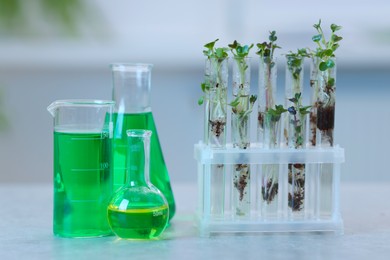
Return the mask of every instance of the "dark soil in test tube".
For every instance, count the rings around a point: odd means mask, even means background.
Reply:
[[[316,137],[317,122],[317,108],[318,106],[317,101],[312,108],[312,110],[310,114],[310,130],[312,134],[311,137],[310,141],[312,146],[315,146],[316,144],[317,135]]]
[[[273,201],[275,197],[278,193],[278,184],[277,182],[273,183],[273,179],[271,178],[269,179],[268,180],[266,186],[262,186],[262,194],[263,200],[267,202],[269,204]]]
[[[293,176],[292,169],[295,168],[294,181],[294,189],[292,193],[290,191],[288,194],[288,206],[294,211],[298,211],[302,210],[304,201],[304,195],[305,179],[304,172],[305,168],[305,164],[289,164],[288,167],[289,172],[288,177],[288,183],[293,186]]]
[[[333,129],[334,127],[334,121],[335,107],[333,106],[320,106],[318,107],[317,116],[317,126],[320,130],[324,131]]]
[[[263,117],[263,113],[262,112],[258,112],[258,120],[259,126],[263,127],[264,118]]]
[[[216,137],[218,137],[224,132],[224,128],[226,123],[224,121],[220,120],[213,120],[215,121],[210,120],[209,122],[211,126],[212,131]]]
[[[234,187],[239,191],[240,197],[239,195],[239,200],[242,201],[243,200],[245,188],[247,187],[249,176],[248,172],[249,166],[246,164],[239,164],[235,165],[235,170],[240,172],[239,178],[235,177],[234,183]]]

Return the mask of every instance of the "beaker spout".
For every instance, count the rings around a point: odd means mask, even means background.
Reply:
[[[55,117],[55,113],[57,108],[58,108],[58,103],[59,102],[55,101],[54,102],[50,104],[47,108],[48,112],[54,117]]]

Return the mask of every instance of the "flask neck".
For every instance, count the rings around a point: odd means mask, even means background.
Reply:
[[[146,186],[149,182],[149,177],[150,155],[150,137],[152,132],[148,130],[127,130],[128,140],[128,163],[126,181],[127,186],[132,186],[130,187],[139,186]]]
[[[119,63],[111,65],[113,82],[113,100],[116,101],[115,111],[121,113],[138,113],[149,112],[151,111],[150,104],[151,94],[150,96],[151,88],[151,78],[152,64],[129,64]]]

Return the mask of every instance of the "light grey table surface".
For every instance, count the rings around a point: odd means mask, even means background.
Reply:
[[[341,183],[341,212],[343,216],[345,228],[345,234],[341,236],[318,234],[283,234],[214,236],[209,238],[202,238],[198,236],[194,221],[194,215],[197,199],[196,183],[179,183],[173,185],[178,210],[171,225],[165,232],[161,240],[140,242],[122,240],[112,237],[85,239],[66,239],[54,237],[52,233],[52,187],[48,184],[0,184],[0,259],[184,259],[366,259],[390,259],[390,183],[371,183],[367,184],[359,183]]]

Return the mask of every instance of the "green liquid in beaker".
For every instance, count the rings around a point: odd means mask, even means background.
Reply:
[[[167,223],[168,213],[168,209],[167,205],[151,208],[141,208],[121,210],[114,206],[110,205],[107,212],[110,223],[111,223],[113,232],[122,238],[141,239],[149,239],[154,238],[158,236],[163,232],[165,228]]]
[[[66,237],[78,237],[101,236],[112,234],[108,223],[106,214],[109,201],[112,194],[112,174],[110,169],[111,159],[111,147],[112,139],[109,138],[107,133],[78,133],[58,132],[54,131],[54,220],[53,231],[55,235]]]
[[[167,168],[164,159],[152,113],[151,111],[146,113],[127,114],[113,113],[114,131],[114,191],[116,191],[125,184],[126,166],[126,161],[128,142],[126,132],[127,129],[144,129],[151,130],[153,133],[151,138],[150,159],[150,180],[154,186],[156,186],[164,195],[167,200],[169,207],[169,217],[171,220],[175,212],[175,203],[169,177]]]

